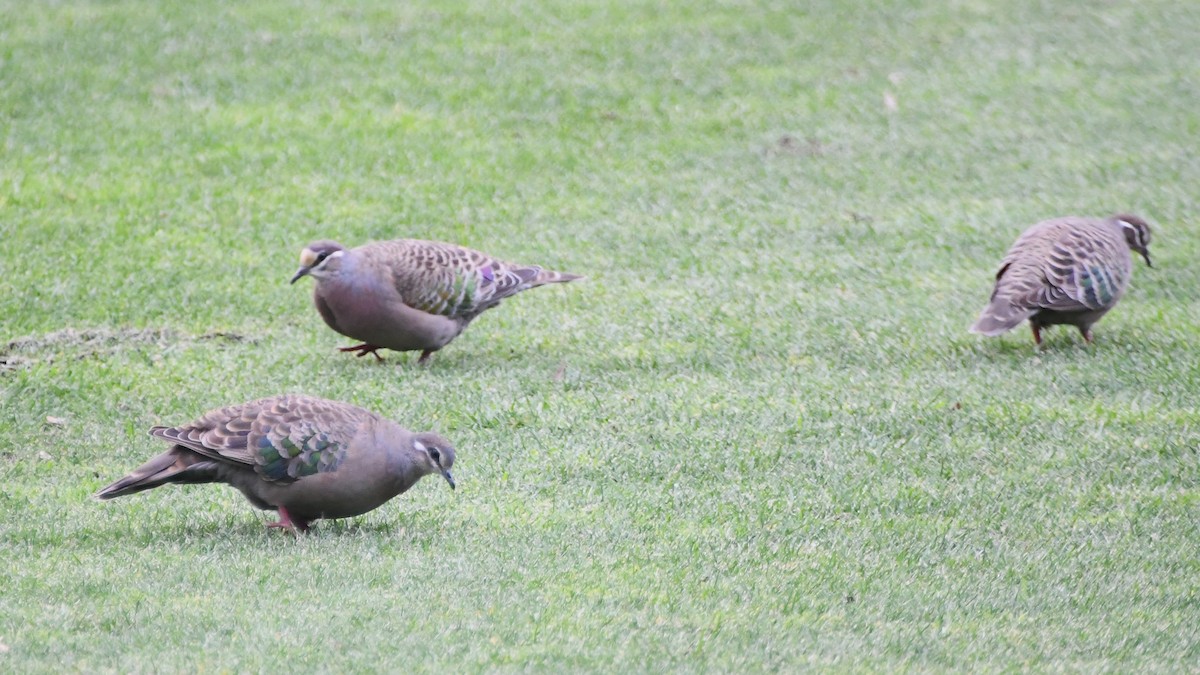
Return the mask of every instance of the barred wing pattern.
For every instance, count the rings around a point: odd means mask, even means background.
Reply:
[[[1127,246],[1119,233],[1109,228],[1093,224],[1089,227],[1067,221],[1040,231],[1032,231],[1021,237],[1010,252],[1008,258],[1031,258],[1032,265],[1020,265],[1015,268],[1023,275],[1006,279],[1013,286],[1011,296],[1026,307],[1059,311],[1077,311],[1109,308],[1121,298],[1131,276],[1132,264]]]
[[[375,243],[365,247],[364,253],[387,265],[392,270],[395,287],[405,304],[428,313],[456,319],[469,320],[508,297],[532,287],[556,281],[565,281],[578,278],[574,275],[545,271],[537,266],[523,266],[499,260],[481,252],[452,244],[419,240],[403,239]]]
[[[1123,295],[1132,273],[1129,248],[1120,229],[1109,221],[1069,217],[1041,222],[1026,230],[1011,247],[1001,265],[989,303],[971,331],[992,335],[1005,331],[1040,311],[1071,312],[1101,311],[1111,308]]]
[[[177,427],[153,427],[151,435],[182,445],[200,454],[220,460],[248,465],[267,481],[289,483],[309,475],[336,470],[345,457],[346,450],[361,426],[378,416],[357,406],[300,395],[284,395],[209,411],[194,423]]]

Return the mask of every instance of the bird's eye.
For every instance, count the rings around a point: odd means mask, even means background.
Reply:
[[[325,260],[328,256],[328,252],[323,251],[317,255],[315,264],[319,264]]]
[[[429,452],[430,457],[436,462],[440,464],[440,452],[436,449],[430,449]]]

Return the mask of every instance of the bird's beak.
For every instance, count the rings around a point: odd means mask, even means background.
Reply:
[[[449,484],[452,490],[455,489],[456,485],[454,480],[449,470],[443,469],[441,472],[443,476]]]
[[[298,280],[304,276],[308,275],[311,270],[311,266],[301,266],[289,282],[289,284],[294,284]]]
[[[1148,267],[1153,268],[1149,254],[1145,249],[1140,252],[1143,257]]]

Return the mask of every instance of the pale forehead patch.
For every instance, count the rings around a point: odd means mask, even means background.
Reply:
[[[306,247],[301,251],[300,258],[300,264],[306,267],[310,267],[317,261],[317,254],[311,249]]]

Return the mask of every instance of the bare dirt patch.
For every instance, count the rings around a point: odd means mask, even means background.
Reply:
[[[762,155],[769,157],[782,156],[805,157],[820,157],[828,153],[830,146],[813,137],[799,138],[789,134],[783,134],[763,148]]]
[[[31,367],[34,363],[51,362],[58,358],[80,359],[117,352],[125,349],[151,346],[159,348],[202,342],[257,342],[255,338],[234,332],[218,331],[197,335],[170,329],[65,329],[42,335],[22,337],[10,341],[0,349],[0,373]]]

